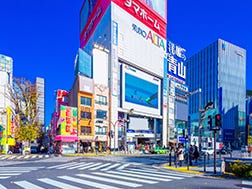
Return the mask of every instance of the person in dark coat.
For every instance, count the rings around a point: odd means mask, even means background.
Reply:
[[[194,150],[193,155],[195,162],[196,164],[197,162],[199,157],[199,153],[198,149],[196,145],[194,145]]]

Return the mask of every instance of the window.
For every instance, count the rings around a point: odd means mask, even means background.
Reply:
[[[96,104],[105,105],[107,105],[107,97],[105,96],[97,95],[95,101]]]
[[[85,126],[81,126],[81,134],[88,135],[92,134],[91,133],[91,127]]]
[[[91,119],[91,112],[85,112],[81,111],[81,119]]]
[[[92,106],[92,99],[87,97],[81,97],[81,105]]]
[[[95,134],[102,135],[106,135],[106,127],[102,127],[96,126],[95,129]]]
[[[97,110],[96,113],[96,118],[102,119],[106,119],[107,117],[107,111],[101,110]]]

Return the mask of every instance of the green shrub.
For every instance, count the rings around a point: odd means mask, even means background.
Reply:
[[[250,164],[238,161],[234,162],[236,163],[230,163],[230,168],[232,173],[236,176],[240,178],[252,178],[252,165]]]

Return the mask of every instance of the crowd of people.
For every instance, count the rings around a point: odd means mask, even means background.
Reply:
[[[183,162],[187,164],[189,163],[190,166],[193,165],[193,160],[195,164],[196,163],[198,162],[199,154],[198,147],[195,145],[189,145],[189,148],[187,149],[186,150],[182,144],[180,144],[177,148],[173,149],[172,148],[170,149],[171,151],[174,150],[174,156],[175,164],[179,166],[182,166],[183,164]]]

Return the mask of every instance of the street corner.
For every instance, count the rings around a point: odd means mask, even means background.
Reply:
[[[189,170],[187,166],[176,167],[174,166],[170,166],[167,164],[163,164],[162,167],[168,170],[177,171],[187,173],[194,174],[203,175],[203,173],[197,170],[197,166],[191,166],[190,165]]]

